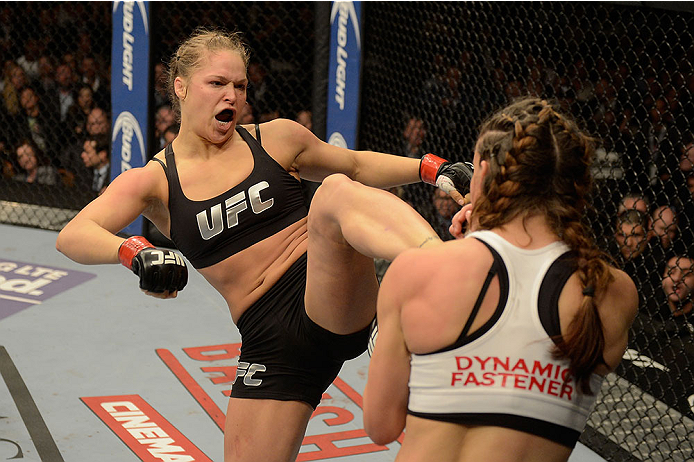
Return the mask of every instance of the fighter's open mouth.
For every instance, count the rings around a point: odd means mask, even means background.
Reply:
[[[225,109],[216,115],[215,117],[218,121],[223,122],[229,122],[233,119],[234,113],[231,109]]]

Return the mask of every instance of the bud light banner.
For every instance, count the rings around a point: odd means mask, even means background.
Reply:
[[[361,2],[338,1],[332,3],[331,16],[331,31],[326,130],[328,142],[333,145],[355,149],[357,141],[357,130],[360,93],[362,35],[361,20]]]
[[[112,119],[111,180],[128,169],[144,166],[148,159],[146,146],[148,138],[147,124],[148,118],[149,54],[150,43],[149,1],[114,1],[113,6],[112,76],[111,83]],[[127,234],[142,234],[142,217],[138,219],[123,230]]]

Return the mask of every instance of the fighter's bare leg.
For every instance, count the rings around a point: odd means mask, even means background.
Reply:
[[[289,401],[231,398],[228,404],[224,436],[224,462],[294,462],[300,449],[308,422],[313,410],[308,404],[296,401]]]
[[[435,231],[412,207],[392,194],[385,191],[365,186],[337,173],[325,179],[314,195],[308,219],[308,267],[306,301],[307,314],[321,326],[338,334],[345,334],[355,332],[367,326],[375,315],[378,284],[375,274],[374,258],[393,259],[406,249],[436,244],[441,242]]]

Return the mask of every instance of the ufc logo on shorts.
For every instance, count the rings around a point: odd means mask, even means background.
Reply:
[[[249,386],[260,386],[262,382],[262,379],[254,379],[253,376],[256,372],[262,372],[266,371],[266,366],[261,364],[257,364],[255,363],[251,364],[246,362],[239,362],[237,367],[236,374],[232,387],[236,382],[239,377],[243,377],[243,381],[244,385]]]
[[[151,263],[155,265],[166,264],[176,264],[181,266],[185,266],[181,256],[176,253],[172,251],[165,251],[154,249],[149,254],[156,257]]]
[[[227,228],[231,228],[239,224],[239,214],[247,209],[249,201],[253,213],[259,214],[273,206],[274,202],[274,198],[267,199],[266,201],[261,200],[260,195],[260,191],[269,187],[268,181],[262,181],[248,188],[248,200],[246,197],[246,193],[243,191],[225,200],[223,204],[218,204],[210,208],[211,226],[208,220],[207,211],[201,211],[196,216],[199,229],[201,236],[204,240],[208,240],[222,232],[224,229],[222,207],[224,205],[226,213]]]

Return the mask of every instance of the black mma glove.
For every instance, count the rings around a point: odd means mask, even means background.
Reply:
[[[454,189],[458,191],[461,195],[465,195],[469,188],[470,181],[473,174],[473,165],[468,162],[463,162],[453,163],[429,153],[424,155],[420,162],[419,174],[421,181],[438,187],[447,193]]]
[[[142,236],[134,236],[125,240],[119,248],[118,255],[122,264],[133,271],[140,278],[139,287],[143,290],[156,293],[179,291],[185,287],[188,278],[187,267],[181,256],[174,251],[157,249]]]

